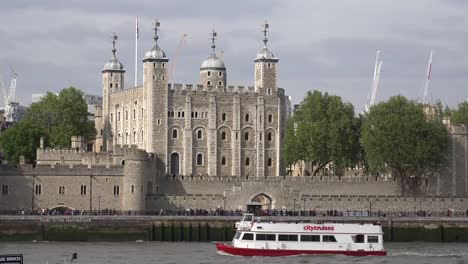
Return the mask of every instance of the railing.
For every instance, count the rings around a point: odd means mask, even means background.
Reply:
[[[235,216],[240,218],[243,214],[248,212],[237,210],[224,210],[219,208],[210,210],[204,209],[192,209],[170,210],[165,209],[140,211],[134,210],[115,210],[111,209],[95,210],[63,210],[51,209],[27,210],[23,209],[17,210],[0,210],[0,215],[41,215],[45,216],[64,215],[111,216],[201,216],[221,216]],[[330,210],[309,210],[305,211],[295,210],[258,210],[253,213],[257,216],[286,217],[308,217],[347,218],[351,217],[358,218],[362,217],[393,218],[417,218],[440,217],[468,217],[468,210],[464,211],[456,211],[449,209],[445,211],[370,211],[348,210],[344,211]]]

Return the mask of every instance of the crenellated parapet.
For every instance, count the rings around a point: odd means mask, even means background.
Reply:
[[[235,86],[231,85],[227,86],[212,85],[190,84],[186,84],[175,83],[171,84],[168,84],[168,91],[177,93],[178,92],[204,92],[227,93],[237,93],[241,94],[246,93],[255,93],[260,94],[255,88],[254,86],[247,86],[239,85]],[[279,95],[284,95],[284,89],[280,88],[279,87],[278,92]]]
[[[71,177],[78,176],[104,176],[108,177],[115,176],[124,176],[124,166],[108,164],[104,165],[96,165],[88,164],[90,165],[76,164],[48,164],[38,165],[35,167],[29,164],[24,166],[12,167],[2,166],[0,170],[0,176],[67,176]]]

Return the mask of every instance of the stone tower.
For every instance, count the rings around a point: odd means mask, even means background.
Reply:
[[[148,51],[147,51],[143,60],[143,100],[146,105],[145,117],[146,121],[144,140],[145,149],[151,153],[155,153],[158,158],[167,166],[167,151],[168,123],[167,119],[168,101],[167,69],[169,60],[163,50],[159,47],[157,42],[158,38],[158,31],[160,24],[156,19],[154,26],[154,46]]]
[[[116,49],[115,44],[118,37],[114,32],[113,41],[113,47],[112,51],[113,55],[109,62],[106,63],[102,71],[102,88],[103,92],[102,115],[102,135],[101,130],[97,131],[98,136],[96,142],[96,150],[108,151],[112,150],[113,142],[113,136],[111,133],[111,126],[110,128],[112,122],[111,118],[115,118],[115,114],[113,110],[110,106],[110,96],[112,92],[120,91],[124,89],[124,74],[125,72],[123,64],[118,61],[116,57]]]
[[[226,86],[226,82],[227,78],[226,73],[226,68],[224,63],[216,54],[215,48],[216,48],[215,42],[217,34],[214,30],[211,34],[212,44],[211,49],[212,47],[212,54],[205,60],[203,62],[200,69],[200,82],[204,87],[213,86]]]
[[[265,22],[263,31],[264,35],[264,40],[263,38],[264,45],[262,49],[258,52],[255,61],[255,87],[256,91],[260,93],[264,93],[268,95],[276,94],[277,90],[277,63],[279,59],[275,57],[273,53],[268,50],[267,45],[268,40],[267,37],[267,29],[269,28],[269,24]]]

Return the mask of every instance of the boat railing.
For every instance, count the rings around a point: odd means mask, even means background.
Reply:
[[[250,230],[252,226],[254,219],[254,218],[253,214],[244,214],[242,220],[238,222],[237,221],[235,226],[237,230]]]

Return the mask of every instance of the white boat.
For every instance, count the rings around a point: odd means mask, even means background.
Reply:
[[[290,256],[308,254],[341,254],[355,256],[387,256],[383,246],[383,234],[381,225],[373,224],[352,224],[330,223],[284,223],[264,222],[254,221],[254,214],[244,214],[242,221],[236,223],[236,232],[231,244],[217,242],[216,246],[219,254],[226,254],[248,256]]]

